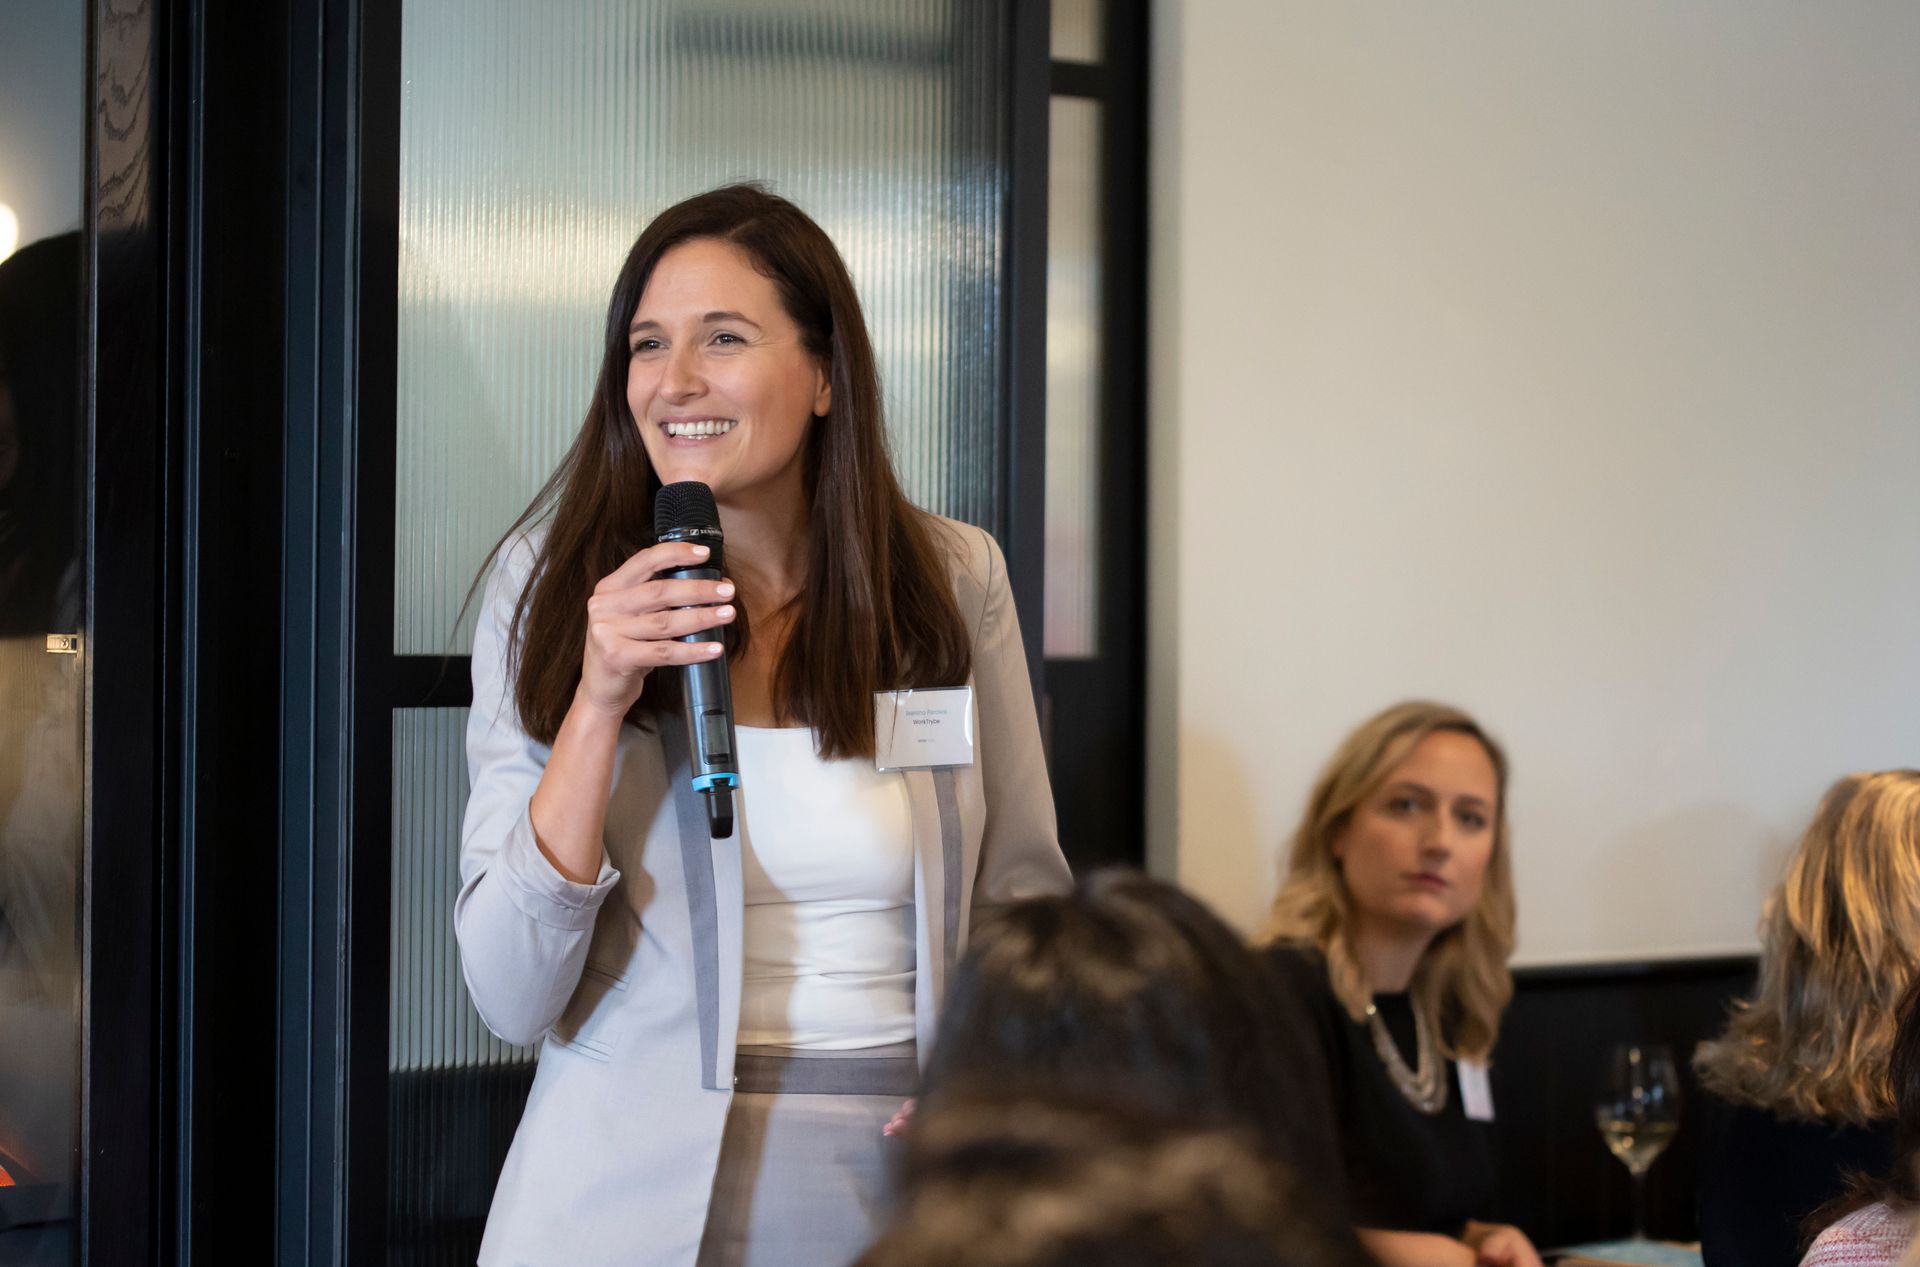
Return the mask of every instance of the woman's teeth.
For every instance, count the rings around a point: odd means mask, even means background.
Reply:
[[[723,420],[704,420],[684,422],[668,422],[663,424],[668,436],[679,438],[699,438],[723,435],[732,430],[737,424],[737,420],[727,419]]]

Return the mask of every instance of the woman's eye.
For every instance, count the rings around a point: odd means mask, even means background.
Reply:
[[[716,345],[727,346],[737,345],[743,342],[738,336],[730,332],[722,331],[716,333],[713,337],[713,341]]]
[[[1475,830],[1483,829],[1488,824],[1485,816],[1475,811],[1466,811],[1457,816],[1463,825]]]
[[[1418,808],[1413,798],[1408,796],[1396,796],[1389,800],[1387,807],[1390,812],[1397,814],[1408,814],[1413,812]]]
[[[635,342],[631,348],[631,355],[636,355],[657,350],[661,345],[658,339],[643,339]]]

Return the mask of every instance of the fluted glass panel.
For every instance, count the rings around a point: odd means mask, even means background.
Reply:
[[[1099,194],[1100,103],[1056,96],[1051,102],[1048,258],[1045,617],[1044,648],[1049,659],[1097,655],[1100,523],[1099,515],[1100,323],[1101,293]]]
[[[466,708],[397,710],[393,722],[393,817],[389,1066],[395,1072],[457,1066],[470,1067],[532,1060],[533,1049],[506,1043],[489,1032],[471,1002],[461,972],[451,916],[460,883],[458,864],[461,825],[469,788],[463,744]]]
[[[730,180],[761,179],[814,215],[842,249],[866,307],[883,379],[895,457],[910,497],[931,509],[999,529],[1000,263],[1003,192],[1003,4],[958,0],[843,0],[799,6],[719,0],[407,0],[403,23],[395,649],[404,655],[468,650],[472,615],[457,618],[470,581],[488,548],[539,488],[577,431],[594,385],[607,295],[624,254],[648,217],[681,198]]]
[[[1102,53],[1101,30],[1102,0],[1053,0],[1051,10],[1051,57],[1056,60],[1094,63],[1100,60]]]

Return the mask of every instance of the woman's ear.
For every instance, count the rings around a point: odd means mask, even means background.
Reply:
[[[825,365],[816,365],[816,394],[812,411],[814,416],[824,418],[829,413],[831,405],[832,386],[829,374]]]

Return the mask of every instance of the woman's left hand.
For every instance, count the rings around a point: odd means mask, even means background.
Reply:
[[[1518,1227],[1502,1224],[1469,1223],[1462,1239],[1474,1250],[1481,1267],[1542,1267],[1542,1260],[1529,1238]]]
[[[901,1106],[883,1128],[883,1137],[905,1137],[910,1129],[911,1119],[916,1107],[917,1099],[909,1097]]]

